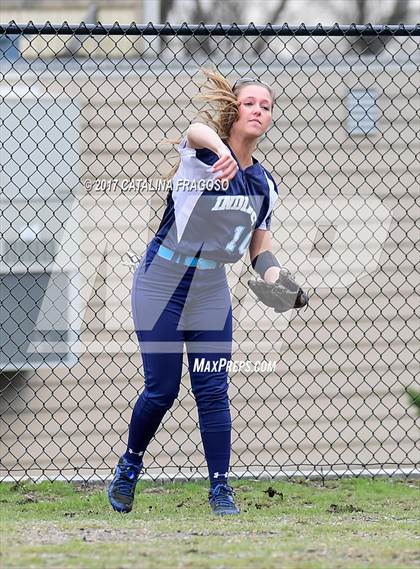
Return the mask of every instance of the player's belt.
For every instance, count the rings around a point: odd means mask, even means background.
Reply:
[[[170,249],[160,244],[158,251],[157,249],[157,254],[161,257],[186,266],[196,267],[199,269],[212,269],[222,267],[224,263],[219,263],[213,260],[207,259],[184,255]]]

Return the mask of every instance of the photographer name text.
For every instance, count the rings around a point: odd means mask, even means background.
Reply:
[[[160,178],[159,179],[137,178],[125,178],[123,179],[115,178],[113,179],[85,179],[82,183],[86,191],[93,192],[105,192],[110,193],[114,192],[135,193],[160,192],[166,193],[171,191],[178,192],[226,191],[229,185],[229,181],[223,181],[216,179],[198,179],[194,180],[182,179],[173,180]]]

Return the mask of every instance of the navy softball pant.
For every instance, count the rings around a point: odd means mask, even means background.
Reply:
[[[143,456],[148,444],[156,432],[166,412],[170,409],[178,395],[181,379],[184,345],[187,352],[192,391],[196,401],[201,435],[212,486],[227,482],[230,458],[231,438],[231,419],[228,392],[228,376],[226,363],[231,359],[232,335],[232,314],[230,293],[224,267],[204,270],[175,263],[156,255],[157,245],[152,241],[139,263],[134,274],[132,292],[132,313],[144,368],[144,388],[134,407],[129,429],[128,444],[125,457],[134,462],[143,463]]]

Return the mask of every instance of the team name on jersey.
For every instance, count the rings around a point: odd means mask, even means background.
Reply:
[[[256,220],[257,215],[255,211],[249,202],[249,196],[218,196],[215,204],[212,208],[212,211],[235,210],[241,211],[247,213],[251,216],[251,223],[254,224]]]

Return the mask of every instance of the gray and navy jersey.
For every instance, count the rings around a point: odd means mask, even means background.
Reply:
[[[278,196],[277,187],[270,173],[253,157],[253,165],[240,170],[230,182],[227,190],[223,190],[211,168],[218,159],[217,155],[209,149],[194,149],[187,146],[185,137],[178,147],[181,157],[180,165],[172,180],[171,189],[168,195],[165,212],[154,240],[161,244],[182,254],[210,259],[225,263],[235,263],[242,257],[248,247],[254,228],[269,230],[273,208]]]

